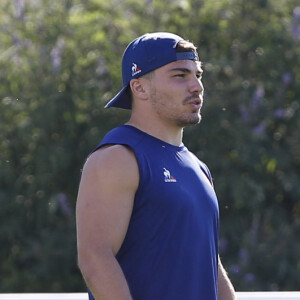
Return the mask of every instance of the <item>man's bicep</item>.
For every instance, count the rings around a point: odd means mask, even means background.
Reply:
[[[82,246],[95,249],[103,247],[111,249],[115,255],[122,243],[126,233],[131,216],[134,198],[138,183],[138,167],[133,153],[128,149],[122,146],[113,146],[93,154],[86,163],[83,172],[78,194],[77,205],[77,228],[78,242],[79,250]]]

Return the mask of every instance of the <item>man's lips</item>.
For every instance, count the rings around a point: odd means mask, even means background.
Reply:
[[[201,98],[194,98],[187,103],[187,104],[193,106],[194,108],[201,109],[203,101]]]

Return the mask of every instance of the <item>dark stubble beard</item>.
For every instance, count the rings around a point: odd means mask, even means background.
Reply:
[[[195,112],[191,115],[185,117],[180,115],[173,118],[173,120],[175,120],[177,126],[182,128],[199,124],[202,118],[199,112],[195,108]],[[159,106],[163,107],[166,106],[162,103],[158,101],[157,96],[156,90],[157,89],[153,88],[151,93],[150,100],[153,106]],[[198,94],[194,94],[192,95],[187,97],[183,100],[182,104],[184,105],[188,105],[188,103],[194,99],[199,97],[199,95]],[[160,110],[156,109],[156,111],[160,116],[161,114]]]
[[[186,127],[196,125],[200,123],[202,118],[200,114],[196,114],[198,115],[194,117],[192,116],[188,118],[186,118],[178,119],[177,124],[178,126],[183,128]]]
[[[188,118],[183,118],[178,120],[177,125],[184,128],[184,127],[196,125],[200,123],[202,118],[201,114],[195,108],[195,111],[193,115]],[[188,103],[194,99],[199,98],[198,94],[193,94],[193,95],[186,97],[183,101],[183,105],[188,105]]]

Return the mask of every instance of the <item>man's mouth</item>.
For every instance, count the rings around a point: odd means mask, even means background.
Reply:
[[[203,102],[201,98],[194,98],[186,103],[189,105],[190,105],[196,109],[201,109],[202,105]]]

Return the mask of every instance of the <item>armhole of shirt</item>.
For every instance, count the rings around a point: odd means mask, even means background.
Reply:
[[[210,172],[207,166],[202,162],[200,162],[200,167],[209,180],[212,186],[214,187],[213,182],[213,180]]]
[[[206,164],[204,163],[200,160],[198,158],[195,154],[192,153],[193,156],[197,162],[200,167],[200,168],[206,176],[210,182],[212,186],[213,187],[214,187],[213,182],[213,180],[210,172]]]
[[[95,152],[103,148],[107,148],[111,146],[118,145],[124,146],[131,150],[134,155],[138,166],[139,174],[139,182],[138,187],[136,193],[140,190],[141,181],[142,175],[141,166],[141,162],[135,150],[131,145],[124,143],[119,143],[115,142],[117,143],[109,143],[99,144],[90,154],[90,155]]]

